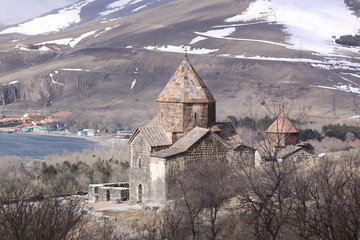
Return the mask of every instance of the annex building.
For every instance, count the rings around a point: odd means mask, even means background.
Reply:
[[[300,132],[293,122],[288,119],[284,113],[280,113],[276,120],[266,129],[266,140],[261,145],[257,146],[257,150],[255,154],[255,167],[267,162],[278,161],[280,162],[285,161],[297,161],[311,158],[314,153],[314,147],[308,143],[299,141],[299,134]]]
[[[173,76],[161,92],[157,99],[157,111],[156,120],[148,126],[140,127],[135,131],[129,141],[130,147],[130,167],[129,182],[130,202],[163,203],[175,197],[176,181],[189,162],[204,159],[211,159],[218,157],[228,162],[236,161],[254,165],[255,150],[245,145],[231,124],[227,122],[216,122],[216,100],[194,69],[186,56]]]

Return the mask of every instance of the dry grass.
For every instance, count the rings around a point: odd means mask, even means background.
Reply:
[[[67,161],[70,163],[76,163],[81,161],[90,165],[94,163],[99,159],[106,160],[113,159],[114,161],[125,162],[130,160],[128,159],[129,153],[129,148],[127,142],[109,142],[107,141],[98,149],[94,151],[90,150],[84,150],[83,152],[67,153],[66,152],[62,155],[50,155],[45,158],[46,163],[50,165],[51,164],[64,163],[62,162]]]
[[[134,209],[128,209],[130,210],[120,211],[113,211],[109,210],[101,211],[103,213],[109,216],[111,216],[116,217],[118,222],[122,225],[137,228],[142,226],[142,222],[145,216],[151,216],[151,213],[147,211]]]

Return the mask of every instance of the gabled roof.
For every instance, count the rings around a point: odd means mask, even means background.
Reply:
[[[186,134],[171,146],[170,148],[162,150],[158,152],[152,153],[151,156],[155,157],[164,158],[171,157],[181,153],[183,153],[189,150],[193,145],[199,141],[208,134],[211,133],[210,129],[203,128],[199,127],[196,127]],[[230,148],[232,147],[231,145],[219,136],[213,132],[213,136],[221,141],[227,146]]]
[[[210,130],[205,128],[196,127],[186,134],[176,142],[169,148],[158,152],[153,153],[151,156],[164,158],[172,156],[185,152],[193,145],[208,133],[209,133]]]
[[[290,145],[280,150],[279,149],[269,148],[268,149],[264,148],[258,148],[257,150],[259,153],[261,157],[266,158],[271,156],[274,158],[278,159],[282,159],[301,150],[302,150],[310,154],[312,153],[308,150],[300,146],[294,146]]]
[[[172,144],[171,140],[166,133],[166,131],[160,126],[156,126],[158,127],[142,127],[138,128],[132,136],[129,141],[129,143],[131,143],[137,135],[141,132],[144,137],[151,147],[168,146]]]
[[[160,94],[157,100],[159,102],[168,102],[191,103],[205,103],[216,102],[213,96],[200,77],[196,72],[186,57],[180,65],[175,73]]]
[[[307,151],[303,148],[298,146],[288,146],[285,148],[280,150],[277,154],[277,158],[280,158],[281,159],[286,157],[290,155],[295,153],[300,150],[304,150]]]
[[[237,133],[236,131],[230,122],[217,122],[215,126],[210,129],[213,131],[218,132],[219,136],[233,146],[237,146],[243,143],[243,141]],[[220,131],[217,130],[219,129]]]
[[[295,133],[299,133],[299,131],[293,123],[282,113],[274,122],[265,132],[268,133],[277,133],[284,134]]]
[[[188,149],[200,139],[204,136],[209,132],[209,129],[199,127],[195,127],[183,137],[181,138],[172,145],[172,148],[184,149]]]

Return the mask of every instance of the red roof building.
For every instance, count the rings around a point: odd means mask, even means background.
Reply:
[[[299,141],[299,131],[295,125],[286,117],[284,113],[281,113],[278,118],[274,121],[266,131],[266,137],[271,146],[283,148],[289,145],[296,145]]]

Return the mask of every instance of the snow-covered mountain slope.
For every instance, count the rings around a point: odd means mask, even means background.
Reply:
[[[332,37],[344,34],[354,34],[358,28],[358,20],[341,0],[318,0],[322,4],[307,0],[299,2],[292,0],[284,1],[276,0],[185,0],[171,1],[129,0],[83,0],[75,4],[15,28],[10,28],[4,31],[20,32],[31,29],[36,20],[42,19],[50,28],[29,37],[9,34],[1,35],[0,52],[0,84],[7,84],[16,80],[24,101],[38,102],[45,99],[56,107],[76,104],[79,109],[105,109],[119,110],[131,114],[126,108],[137,108],[141,113],[149,111],[147,103],[152,102],[178,65],[186,50],[195,67],[224,108],[251,101],[259,103],[263,100],[307,98],[320,116],[333,108],[334,94],[343,100],[336,102],[337,114],[341,111],[345,114],[352,113],[349,98],[360,96],[360,49],[336,46]],[[59,28],[55,26],[50,18],[64,14],[64,23]],[[152,5],[163,4],[161,7],[149,9]],[[31,87],[41,82],[39,89]],[[225,114],[234,114],[230,108]],[[340,23],[332,18],[341,19]],[[39,25],[35,30],[44,28]],[[304,18],[309,21],[297,21]]]
[[[0,25],[7,25],[16,24],[30,19],[51,11],[58,8],[63,7],[79,0],[14,0],[12,1],[8,0],[4,0],[0,2]]]
[[[57,32],[75,24],[88,22],[98,18],[104,19],[105,20],[111,18],[118,18],[129,15],[163,5],[171,2],[175,0],[109,0],[105,1],[101,0],[82,0],[49,14],[39,17],[33,19],[24,23],[16,25],[17,26],[7,28],[0,32],[0,34],[5,34],[16,33],[28,35],[48,34],[52,32]],[[61,0],[64,1],[72,1],[70,0]]]
[[[343,0],[318,0],[314,1],[304,0],[257,0],[251,4],[246,11],[236,16],[224,20],[228,23],[243,22],[267,22],[285,25],[285,31],[291,36],[286,40],[296,49],[300,49],[323,53],[327,54],[332,53],[339,47],[334,47],[334,39],[342,35],[355,34],[359,33],[360,27],[360,20],[346,5]]]

